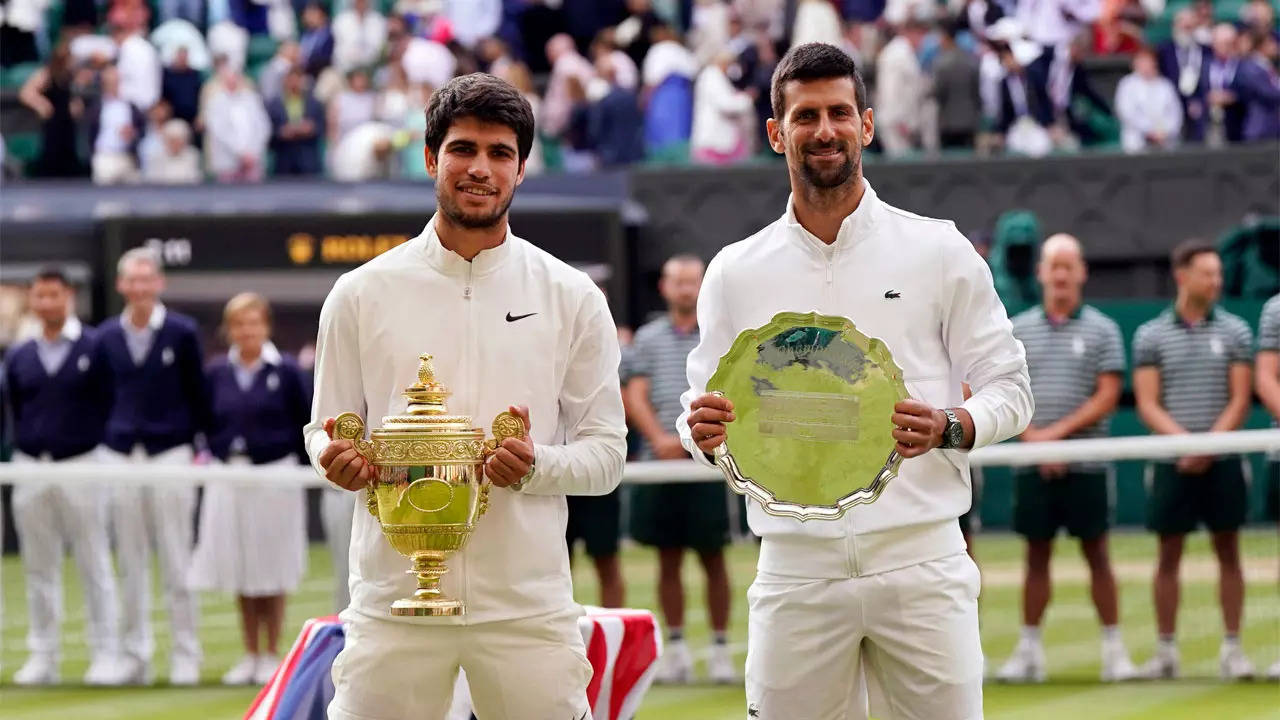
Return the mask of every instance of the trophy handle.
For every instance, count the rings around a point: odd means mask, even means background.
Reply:
[[[491,427],[493,437],[484,442],[484,451],[481,459],[482,465],[491,453],[495,452],[504,440],[510,438],[523,438],[527,432],[522,419],[507,410],[496,416]],[[482,516],[488,508],[491,482],[482,470],[480,493],[480,505],[477,517]]]
[[[372,463],[373,449],[373,444],[364,439],[365,422],[357,413],[345,412],[336,417],[333,435],[334,440],[343,439],[351,441],[357,452],[368,462]],[[380,519],[378,511],[377,500],[371,481],[370,487],[366,488],[367,509],[373,517]]]

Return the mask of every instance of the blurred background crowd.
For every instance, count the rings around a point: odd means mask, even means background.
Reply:
[[[537,114],[539,136],[527,171],[585,172],[634,163],[736,164],[771,157],[763,126],[770,115],[769,81],[775,63],[791,44],[822,40],[839,45],[856,57],[870,87],[878,134],[871,151],[896,156],[975,152],[1040,156],[1102,146],[1136,153],[1187,144],[1220,144],[1280,138],[1280,79],[1275,5],[1266,0],[541,0],[5,0],[0,15],[0,83],[29,115],[2,114],[6,176],[91,177],[95,183],[257,182],[269,176],[323,176],[344,181],[423,177],[423,109],[432,90],[456,75],[481,70],[503,77],[526,93]]]

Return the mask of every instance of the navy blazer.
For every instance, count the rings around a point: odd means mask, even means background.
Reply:
[[[309,421],[310,401],[301,370],[292,358],[285,356],[276,364],[263,363],[256,373],[249,390],[242,390],[237,382],[235,368],[225,356],[209,364],[207,371],[207,380],[211,396],[211,424],[208,439],[211,453],[224,461],[230,456],[232,444],[237,437],[243,438],[247,455],[254,464],[273,462],[294,452],[302,463],[307,461],[302,429]]]
[[[197,433],[206,433],[209,423],[209,407],[200,342],[195,320],[167,309],[164,322],[154,333],[152,345],[143,363],[136,366],[129,351],[120,316],[111,317],[100,326],[99,350],[109,364],[114,378],[115,399],[106,427],[105,444],[116,452],[129,453],[137,445],[142,445],[148,454],[154,455],[184,444],[192,444]]]
[[[1280,139],[1280,85],[1275,74],[1254,59],[1243,59],[1238,69],[1233,86],[1244,109],[1244,116],[1242,122],[1241,139],[1247,142]]]
[[[53,375],[48,374],[39,357],[36,340],[30,340],[18,346],[10,353],[4,368],[4,385],[13,424],[15,447],[23,453],[35,457],[48,453],[51,459],[59,460],[89,452],[102,442],[107,418],[113,402],[112,376],[108,366],[98,354],[96,333],[86,326],[78,339],[73,342],[65,360]]]
[[[326,120],[324,107],[309,91],[304,97],[304,116],[315,125],[315,134],[312,138],[298,139],[285,139],[280,136],[280,130],[289,121],[283,97],[274,98],[268,102],[266,109],[272,125],[272,136],[271,145],[275,155],[274,175],[315,175],[323,172],[319,147],[320,138],[324,137]]]

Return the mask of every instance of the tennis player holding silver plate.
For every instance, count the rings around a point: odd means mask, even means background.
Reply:
[[[747,512],[752,530],[762,538],[756,578],[748,592],[749,642],[746,670],[747,716],[761,720],[839,720],[867,718],[870,710],[881,720],[974,720],[982,717],[983,660],[978,630],[979,571],[966,553],[958,519],[972,504],[966,451],[1011,437],[1025,429],[1033,410],[1026,361],[983,260],[952,223],[907,213],[880,200],[861,174],[861,152],[872,140],[875,122],[853,59],[835,46],[813,43],[792,48],[775,69],[768,132],[772,148],[786,157],[792,193],[783,216],[756,234],[724,249],[709,264],[697,307],[701,342],[689,355],[685,412],[676,424],[684,445],[699,462],[711,465],[717,452],[737,489],[751,496]],[[974,395],[965,401],[961,383],[969,383]]]

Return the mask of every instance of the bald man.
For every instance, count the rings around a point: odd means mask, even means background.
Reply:
[[[1044,241],[1036,274],[1043,289],[1043,303],[1014,317],[1013,332],[1025,347],[1036,408],[1031,423],[1020,438],[1024,443],[1105,436],[1121,391],[1125,363],[1122,336],[1116,323],[1082,301],[1087,273],[1081,245],[1073,236],[1057,234]],[[1046,659],[1039,628],[1051,594],[1050,565],[1054,538],[1061,527],[1079,540],[1090,571],[1092,597],[1103,628],[1101,677],[1103,681],[1129,680],[1137,674],[1118,630],[1118,593],[1106,546],[1113,481],[1108,463],[1084,462],[1020,468],[1015,472],[1014,529],[1027,540],[1026,573],[1023,589],[1023,630],[1017,647],[996,676],[1007,682],[1043,682],[1046,678]]]

